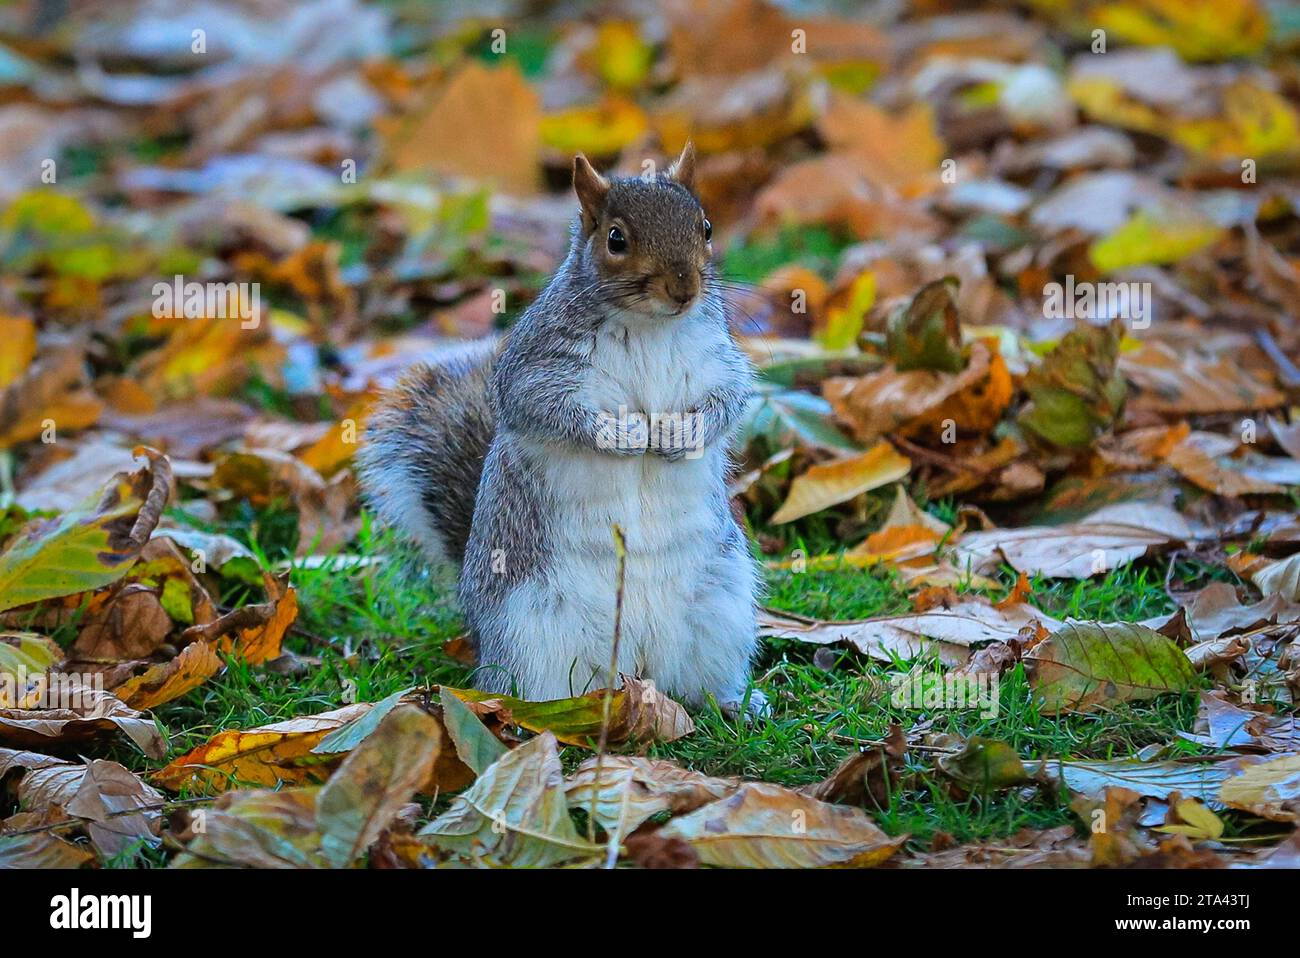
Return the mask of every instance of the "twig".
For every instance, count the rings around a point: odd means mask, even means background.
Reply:
[[[1288,387],[1294,389],[1300,388],[1300,370],[1283,351],[1269,330],[1265,328],[1255,330],[1255,339],[1260,348],[1274,364],[1283,383]]]
[[[836,740],[861,746],[885,748],[891,744],[883,740],[862,739],[836,732],[829,732],[830,737]],[[933,752],[939,753],[954,754],[958,752],[960,748],[908,743],[905,748],[910,751]]]
[[[910,455],[946,469],[951,472],[956,471],[961,471],[984,477],[992,473],[994,469],[981,467],[955,459],[950,456],[922,447],[896,434],[889,434],[888,439],[896,445],[901,447]]]
[[[621,637],[621,624],[624,596],[626,553],[625,537],[620,527],[616,524],[611,527],[617,561],[615,619],[607,688],[603,704],[602,722],[597,751],[591,807],[588,823],[588,839],[594,843],[595,813],[597,798],[599,791],[603,761],[608,742],[614,686],[618,676],[618,656]]]
[[[178,799],[138,806],[109,813],[99,819],[90,819],[75,817],[61,821],[14,831],[0,831],[0,838],[5,838],[51,831],[83,825],[88,822],[95,823],[109,819],[155,811],[163,811],[188,805],[210,803],[216,801],[216,796],[185,799]]]

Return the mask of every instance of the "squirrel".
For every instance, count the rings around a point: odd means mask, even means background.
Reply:
[[[753,367],[730,332],[711,262],[713,232],[694,187],[695,153],[689,142],[667,171],[632,177],[601,176],[581,153],[573,161],[573,183],[579,205],[566,258],[534,302],[499,340],[473,341],[407,373],[372,412],[359,461],[362,484],[380,519],[410,535],[432,558],[460,564],[458,596],[477,655],[479,688],[535,700],[563,698],[607,685],[615,631],[618,561],[612,527],[623,530],[625,559],[617,670],[644,679],[693,708],[713,697],[728,714],[736,715],[747,696],[750,663],[757,647],[756,606],[762,580],[727,495],[732,432],[753,394]],[[766,709],[763,693],[753,689],[747,700],[752,713]]]

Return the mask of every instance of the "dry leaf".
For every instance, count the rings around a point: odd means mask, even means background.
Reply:
[[[186,786],[214,791],[224,791],[244,785],[276,786],[282,783],[299,784],[324,779],[326,767],[320,759],[312,760],[312,750],[327,735],[365,714],[371,708],[369,704],[359,703],[311,716],[305,716],[246,730],[229,729],[217,733],[207,742],[179,757],[150,777],[160,786],[176,791]]]
[[[873,867],[890,858],[906,838],[889,838],[860,809],[829,804],[778,786],[761,783],[746,783],[730,796],[704,806],[684,816],[675,818],[657,832],[661,837],[682,839],[694,848],[703,864],[727,867],[805,868],[810,867]]]
[[[851,499],[867,491],[901,479],[910,471],[911,462],[896,452],[890,443],[882,441],[863,454],[811,467],[803,474],[795,478],[786,501],[772,518],[773,523],[789,522]]]

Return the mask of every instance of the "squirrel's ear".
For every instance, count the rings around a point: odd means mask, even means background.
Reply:
[[[575,157],[573,167],[573,178],[574,188],[580,203],[584,230],[589,231],[594,228],[599,216],[610,187],[609,181],[597,172],[583,154],[579,153]]]
[[[693,193],[695,192],[695,176],[696,156],[695,149],[692,142],[688,141],[685,145],[679,157],[670,167],[668,173],[669,177],[684,186]]]

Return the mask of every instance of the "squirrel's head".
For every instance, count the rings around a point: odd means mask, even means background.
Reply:
[[[667,172],[644,176],[606,178],[596,171],[582,154],[575,157],[573,171],[575,191],[582,207],[578,250],[594,267],[605,298],[627,311],[660,317],[682,315],[692,308],[701,295],[711,254],[712,227],[706,217],[694,189],[695,152],[689,142]]]

